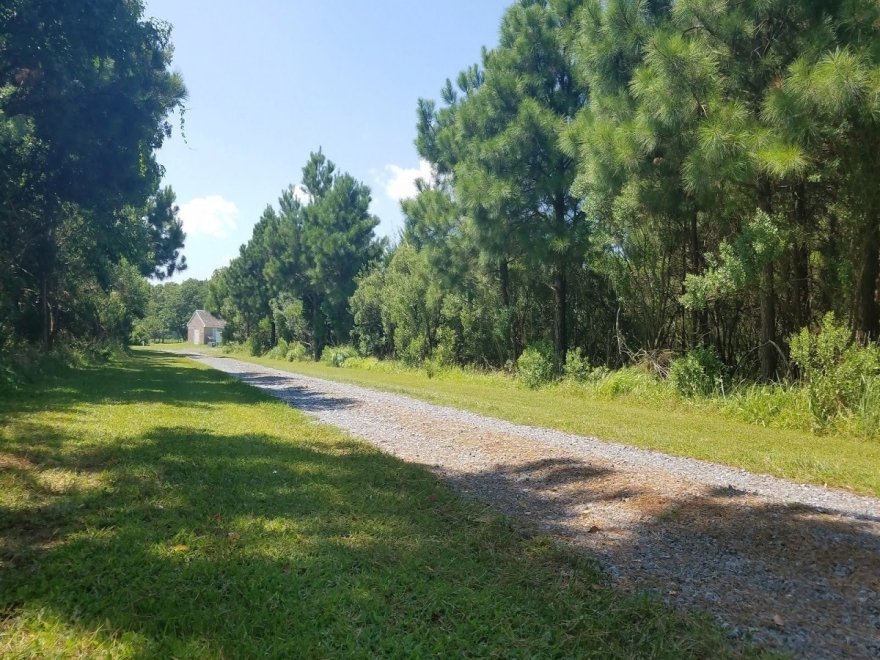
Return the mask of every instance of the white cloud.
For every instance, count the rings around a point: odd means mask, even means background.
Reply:
[[[225,238],[236,228],[239,210],[235,203],[229,201],[218,195],[213,195],[200,198],[196,198],[180,206],[179,215],[182,220],[185,231],[189,237],[201,235],[206,235],[221,239]]]
[[[301,204],[306,205],[310,204],[312,200],[311,196],[305,189],[302,185],[291,186],[294,198],[298,200]]]
[[[380,177],[380,182],[388,196],[395,201],[399,201],[413,197],[417,195],[416,180],[422,179],[429,183],[433,181],[433,174],[431,166],[426,160],[421,159],[418,168],[405,168],[392,164],[386,165],[384,176]]]

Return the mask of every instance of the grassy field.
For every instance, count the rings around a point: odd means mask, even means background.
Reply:
[[[282,361],[236,354],[232,357],[309,375],[402,393],[436,403],[460,408],[525,424],[552,428],[674,454],[707,460],[803,482],[844,488],[859,493],[880,496],[880,442],[841,435],[817,435],[809,432],[767,428],[731,418],[709,405],[687,402],[669,397],[659,400],[639,396],[597,397],[581,388],[564,383],[537,390],[526,389],[514,380],[500,375],[444,371],[429,378],[425,371],[384,369],[336,368],[322,363]],[[221,355],[220,349],[198,348],[206,353]]]
[[[0,657],[372,657],[379,656],[614,657],[716,657],[734,654],[717,629],[700,619],[676,615],[651,598],[625,596],[609,587],[594,564],[454,494],[423,469],[401,462],[327,428],[309,423],[302,414],[214,371],[168,354],[140,350],[135,356],[101,366],[60,372],[0,402]]]

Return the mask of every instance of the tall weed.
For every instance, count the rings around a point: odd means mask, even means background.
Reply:
[[[832,312],[824,316],[819,333],[811,333],[807,327],[790,338],[791,354],[801,371],[801,379],[808,396],[810,409],[815,429],[820,430],[828,428],[837,420],[857,412],[863,405],[870,406],[874,400],[873,384],[880,371],[880,349],[875,345],[861,346],[852,342],[850,332],[846,325],[837,322]]]

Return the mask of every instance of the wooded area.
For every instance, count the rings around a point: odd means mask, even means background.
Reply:
[[[407,223],[398,244],[387,249],[369,239],[365,188],[325,201],[327,184],[316,188],[315,175],[327,163],[320,154],[306,166],[303,183],[313,202],[302,206],[288,190],[267,210],[240,256],[211,280],[213,309],[231,320],[230,337],[266,351],[280,338],[306,343],[317,357],[325,343],[354,342],[364,354],[397,357],[414,364],[433,357],[462,364],[501,366],[516,360],[526,346],[548,342],[560,367],[569,349],[580,348],[593,364],[616,366],[639,356],[667,363],[671,355],[706,346],[737,374],[769,380],[788,376],[789,337],[803,327],[815,328],[830,311],[863,343],[880,335],[878,185],[880,86],[880,9],[871,1],[717,3],[704,0],[581,2],[518,1],[505,14],[497,46],[443,87],[439,101],[419,100],[416,147],[435,172],[416,198],[403,202]]]
[[[393,244],[376,238],[368,188],[317,151],[304,166],[301,178],[266,209],[237,258],[206,282],[145,288],[138,274],[162,277],[186,267],[179,255],[183,237],[171,189],[158,189],[162,170],[153,154],[170,132],[169,113],[184,106],[185,91],[180,76],[170,73],[169,27],[144,20],[140,3],[105,0],[82,7],[45,0],[16,0],[2,9],[2,234],[0,280],[5,335],[50,343],[57,335],[159,339],[181,334],[181,319],[200,306],[228,320],[227,338],[260,353],[275,348],[319,358],[326,346],[353,344],[362,355],[512,370],[530,361],[549,373],[642,362],[666,376],[679,355],[709,380],[703,391],[734,381],[779,381],[823,369],[855,346],[866,346],[851,371],[866,388],[878,372],[880,249],[880,7],[871,0],[717,2],[708,0],[519,0],[505,13],[497,46],[483,51],[479,62],[446,81],[437,100],[418,100],[416,146],[434,173],[404,205],[405,228]],[[823,326],[836,343],[824,358],[813,334]]]
[[[171,72],[170,26],[144,19],[141,1],[97,0],[85,3],[56,0],[9,0],[0,7],[0,310],[0,347],[11,340],[39,340],[48,348],[57,338],[93,337],[104,340],[127,336],[136,317],[144,313],[149,291],[143,275],[162,278],[186,267],[180,255],[184,237],[172,189],[159,187],[163,172],[154,154],[171,132],[170,113],[182,107],[187,93],[180,76]]]

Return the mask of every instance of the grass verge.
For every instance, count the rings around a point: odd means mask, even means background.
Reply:
[[[596,396],[583,388],[564,382],[531,391],[514,380],[499,374],[470,373],[452,370],[438,372],[430,377],[422,370],[382,368],[336,368],[322,363],[294,362],[246,356],[236,353],[232,357],[294,372],[405,394],[435,403],[461,408],[519,423],[550,428],[619,442],[638,447],[706,460],[802,482],[843,488],[862,494],[880,496],[880,442],[846,435],[820,435],[796,430],[767,428],[736,419],[708,404],[646,394]],[[222,350],[197,348],[208,354],[222,355]]]
[[[650,597],[627,597],[609,587],[594,563],[539,536],[514,529],[509,521],[455,495],[424,469],[396,460],[333,430],[309,423],[302,414],[214,371],[168,354],[143,351],[100,367],[70,369],[0,400],[0,656],[184,657],[490,656],[715,657],[735,654],[717,628],[703,620],[675,614]]]

